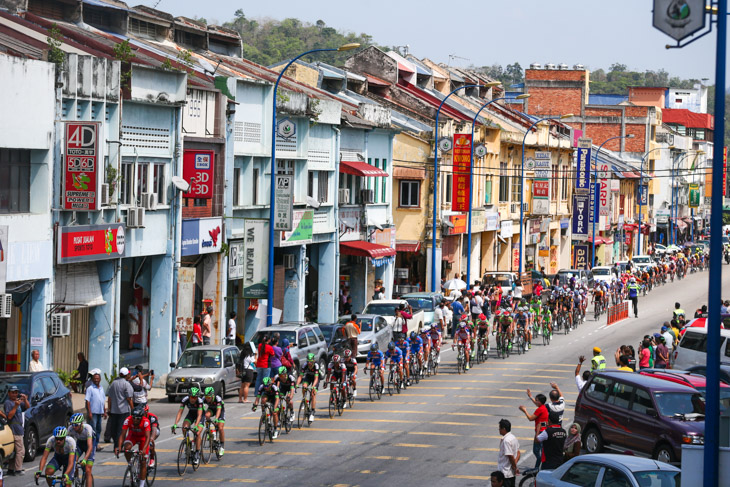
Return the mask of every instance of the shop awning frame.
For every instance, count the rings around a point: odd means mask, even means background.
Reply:
[[[385,171],[362,161],[350,161],[342,160],[340,163],[340,172],[357,176],[366,177],[387,177],[390,175]]]
[[[401,242],[396,241],[396,252],[411,252],[416,253],[420,251],[421,245],[421,241],[399,241]]]
[[[340,242],[340,253],[346,255],[369,257],[373,259],[378,259],[396,255],[396,249],[373,243],[359,240],[354,241]]]

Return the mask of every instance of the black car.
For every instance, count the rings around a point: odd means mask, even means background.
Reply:
[[[730,362],[721,362],[720,366],[719,377],[721,381],[727,384],[730,384]],[[706,376],[706,365],[702,364],[701,365],[697,365],[686,368],[687,371],[704,376]]]
[[[13,385],[18,387],[21,393],[27,396],[31,407],[25,413],[25,462],[34,461],[38,450],[52,434],[54,428],[67,423],[73,411],[71,391],[66,388],[55,372],[50,371],[41,372],[0,372],[0,402],[4,403],[7,397],[7,391]]]
[[[341,324],[320,324],[319,327],[324,335],[327,346],[327,361],[330,362],[335,353],[342,354],[348,343],[345,333],[345,327]]]

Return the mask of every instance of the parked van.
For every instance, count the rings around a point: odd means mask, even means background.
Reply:
[[[691,327],[687,328],[678,346],[674,352],[674,368],[680,370],[686,369],[693,366],[706,364],[707,342],[707,328]],[[730,361],[730,330],[721,330],[720,349],[720,353],[721,361]]]

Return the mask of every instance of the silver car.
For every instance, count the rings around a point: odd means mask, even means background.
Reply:
[[[633,487],[656,486],[680,486],[680,469],[672,465],[655,460],[628,455],[612,454],[590,454],[575,457],[554,470],[545,470],[538,473],[535,484],[544,487],[571,487],[580,486],[587,487],[612,486]]]
[[[239,359],[239,351],[237,347],[229,345],[211,345],[205,346],[191,347],[184,351],[177,363],[169,363],[173,369],[168,375],[166,383],[166,392],[169,402],[174,402],[186,395],[193,386],[198,387],[202,390],[207,387],[212,386],[218,395],[225,397],[226,392],[236,392],[240,387],[240,379],[236,373],[236,365]]]
[[[377,343],[380,350],[386,350],[389,342],[393,340],[393,332],[392,327],[383,316],[371,314],[356,314],[356,321],[362,331],[358,337],[358,349],[357,358],[365,358],[372,344]],[[344,316],[339,319],[339,323],[344,324],[350,321],[350,316]]]

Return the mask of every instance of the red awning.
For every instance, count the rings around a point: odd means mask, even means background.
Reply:
[[[421,242],[396,242],[396,252],[417,252],[420,250]]]
[[[614,242],[610,239],[605,237],[600,236],[596,236],[596,245],[611,244]],[[589,242],[593,242],[592,236],[589,236],[588,239]]]
[[[371,75],[366,75],[366,77],[368,81],[368,83],[375,86],[386,87],[391,85],[391,83]]]
[[[340,251],[342,254],[349,255],[367,257],[375,259],[396,255],[396,249],[389,247],[364,241],[348,241],[340,243]]]
[[[639,224],[633,223],[625,223],[623,226],[624,230],[630,232],[632,232],[637,229],[638,225]]]
[[[389,177],[388,173],[376,167],[361,161],[340,161],[340,172],[342,173],[365,177]]]
[[[400,62],[398,62],[398,70],[412,74],[414,74],[414,71],[410,68],[404,64]]]

